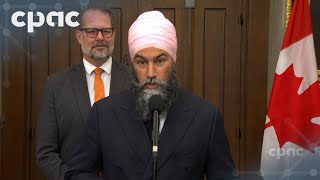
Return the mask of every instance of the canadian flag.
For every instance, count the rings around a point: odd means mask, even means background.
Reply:
[[[274,79],[265,126],[261,162],[261,173],[265,180],[307,180],[320,179],[320,91],[317,73],[317,67],[314,46],[310,13],[310,8],[308,0],[295,0],[293,8],[280,53]]]

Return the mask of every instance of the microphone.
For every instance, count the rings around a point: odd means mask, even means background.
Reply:
[[[153,113],[153,121],[152,140],[152,144],[153,162],[153,180],[156,180],[157,178],[156,170],[156,166],[158,151],[159,130],[159,115],[163,109],[164,107],[164,102],[163,98],[159,95],[152,95],[149,100],[148,107],[150,112]]]
[[[152,95],[149,100],[148,107],[150,112],[154,112],[156,109],[159,113],[160,112],[163,110],[164,106],[164,101],[162,97],[160,96],[162,95],[155,94],[157,95]]]

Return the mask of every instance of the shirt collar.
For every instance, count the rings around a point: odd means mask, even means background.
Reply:
[[[91,75],[94,70],[97,67],[95,66],[90,63],[84,58],[83,57],[83,61],[86,73],[89,75]],[[99,67],[101,68],[108,74],[106,75],[110,75],[111,73],[112,59],[111,55],[110,58],[101,66]]]

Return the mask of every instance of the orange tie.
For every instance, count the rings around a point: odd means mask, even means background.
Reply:
[[[94,70],[95,74],[95,80],[94,84],[95,96],[95,102],[105,97],[104,90],[104,86],[103,81],[101,77],[101,75],[103,71],[103,69],[99,68],[97,68]]]

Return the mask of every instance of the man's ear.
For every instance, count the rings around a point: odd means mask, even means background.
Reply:
[[[76,30],[76,36],[79,44],[82,44],[82,34],[80,30]]]

